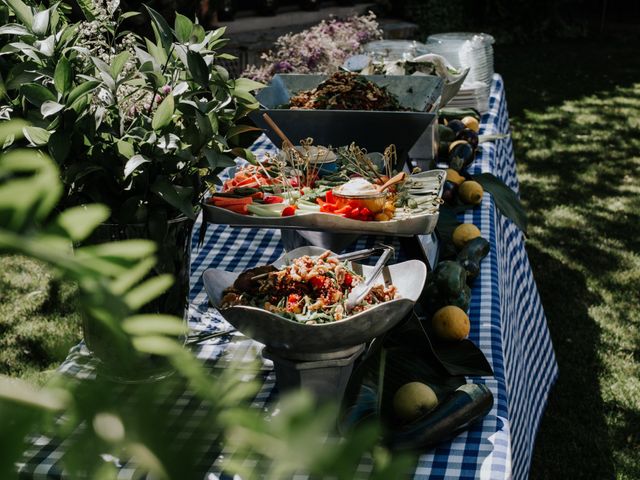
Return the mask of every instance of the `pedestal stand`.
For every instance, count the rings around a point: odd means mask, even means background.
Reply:
[[[341,401],[355,362],[365,349],[365,344],[361,344],[335,352],[327,353],[307,353],[303,354],[271,350],[267,347],[263,348],[262,356],[273,361],[276,378],[276,384],[280,392],[302,388],[311,391],[316,399]]]

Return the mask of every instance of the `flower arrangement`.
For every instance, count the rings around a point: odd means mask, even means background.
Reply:
[[[322,22],[308,29],[296,34],[286,34],[276,40],[274,49],[261,55],[265,65],[259,66],[251,65],[244,71],[243,75],[259,82],[267,82],[277,73],[316,73],[331,74],[338,70],[339,66],[350,56],[358,52],[365,43],[382,38],[382,32],[379,27],[374,13],[370,12],[366,15],[354,16],[344,20],[334,19]]]
[[[236,156],[246,154],[237,141],[240,134],[254,128],[238,124],[240,119],[259,104],[249,92],[263,86],[248,79],[231,79],[227,71],[216,62],[229,56],[218,51],[226,42],[223,28],[207,32],[202,26],[179,14],[171,27],[159,13],[148,7],[155,39],[144,38],[121,28],[123,20],[138,14],[132,12],[120,13],[118,0],[81,2],[87,21],[70,22],[58,2],[49,8],[28,6],[20,0],[7,0],[11,14],[0,28],[0,47],[3,51],[0,74],[4,82],[0,97],[0,112],[4,118],[25,118],[31,123],[24,131],[30,147],[45,147],[59,166],[65,188],[61,206],[99,202],[109,206],[114,223],[160,224],[181,215],[194,219],[208,182],[215,182],[219,171],[233,163]]]

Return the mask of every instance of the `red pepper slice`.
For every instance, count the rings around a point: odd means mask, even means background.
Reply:
[[[282,210],[281,216],[291,216],[295,215],[296,207],[292,205],[289,205]]]
[[[331,203],[335,203],[335,197],[333,193],[333,190],[328,190],[325,195],[326,201],[326,202]]]
[[[324,213],[335,213],[336,207],[336,205],[328,203],[326,203],[320,207],[320,211]]]
[[[273,204],[282,203],[284,202],[284,198],[276,195],[269,195],[271,196],[264,197],[263,202],[266,204]]]
[[[342,207],[333,211],[334,214],[349,216],[352,212],[352,207],[348,205],[346,205]]]

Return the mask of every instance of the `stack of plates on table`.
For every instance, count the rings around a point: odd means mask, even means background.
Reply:
[[[425,51],[443,56],[453,67],[470,69],[464,83],[456,96],[449,102],[448,107],[457,108],[475,108],[480,111],[488,110],[490,90],[494,70],[493,49],[494,38],[490,35],[482,33],[444,33],[428,36]]]
[[[490,84],[488,85],[482,82],[465,82],[460,89],[454,98],[449,101],[446,108],[473,108],[481,112],[486,112],[489,108],[489,104]]]

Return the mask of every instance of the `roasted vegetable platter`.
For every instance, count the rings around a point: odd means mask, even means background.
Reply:
[[[267,112],[295,144],[311,135],[317,143],[324,145],[342,146],[354,142],[370,151],[381,151],[392,142],[396,145],[401,159],[405,158],[411,148],[426,129],[435,120],[442,93],[443,82],[441,78],[433,76],[391,76],[381,75],[367,76],[338,72],[332,78],[324,75],[282,74],[276,75],[269,86],[258,93],[257,98],[262,108],[249,115],[274,143],[279,145],[279,138],[276,131],[264,121],[263,114]]]

